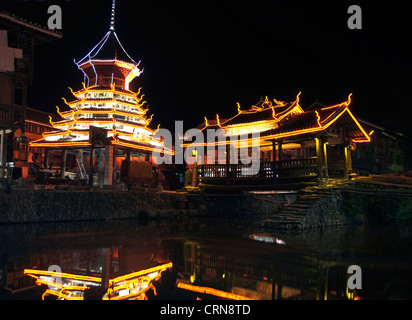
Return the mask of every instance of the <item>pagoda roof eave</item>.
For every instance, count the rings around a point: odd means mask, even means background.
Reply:
[[[73,112],[75,114],[83,113],[100,114],[114,113],[112,114],[116,115],[120,115],[131,116],[137,117],[143,119],[144,114],[145,116],[144,110],[139,113],[125,111],[121,111],[113,108],[82,108],[77,110],[62,112],[61,111],[60,116],[64,118],[66,117],[73,116]]]
[[[38,140],[31,142],[30,141],[30,146],[33,147],[49,148],[56,149],[63,149],[68,148],[73,149],[86,148],[90,148],[91,146],[90,142],[85,140],[77,141],[46,141],[43,137],[43,139]]]
[[[136,97],[140,92],[141,88],[138,89],[140,90],[136,93],[130,90],[122,88],[111,86],[103,86],[105,85],[100,86],[94,85],[90,85],[92,86],[86,87],[84,86],[83,88],[75,92],[71,92],[76,96],[85,93],[89,91],[95,91],[99,92],[99,91],[103,92],[110,91],[116,94],[128,95],[129,96]]]
[[[145,101],[142,103],[133,103],[121,100],[115,97],[113,98],[95,98],[97,99],[89,98],[79,99],[68,102],[65,103],[70,107],[80,103],[101,103],[101,102],[105,103],[110,102],[117,102],[117,103],[133,107],[140,108],[144,105]],[[138,100],[139,102],[142,100]]]
[[[112,144],[125,147],[132,148],[139,148],[145,150],[143,151],[148,151],[152,152],[154,151],[163,152],[166,154],[173,155],[174,151],[165,147],[160,147],[154,146],[150,144],[144,144],[140,142],[134,141],[130,141],[117,137],[112,142]]]
[[[114,64],[127,69],[138,69],[140,70],[135,64],[115,58],[113,59],[90,59],[78,64],[79,69],[80,68],[89,64],[92,66],[95,65],[103,65]]]
[[[72,149],[91,148],[92,146],[89,140],[77,141],[46,141],[45,139],[41,139],[36,141],[30,142],[30,147],[40,147],[48,149]],[[134,141],[129,141],[125,139],[119,138],[113,138],[110,143],[113,145],[121,146],[145,153],[149,152],[158,151],[162,151],[167,154],[173,154],[173,151],[166,148],[154,146],[149,143],[145,143]]]

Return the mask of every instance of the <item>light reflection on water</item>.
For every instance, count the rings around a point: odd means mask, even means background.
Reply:
[[[365,299],[412,299],[412,228],[407,225],[364,225],[333,227],[296,234],[280,233],[256,228],[257,222],[231,218],[213,219],[199,218],[188,221],[172,223],[167,222],[115,221],[6,225],[0,227],[0,299],[41,299],[47,289],[48,285],[36,286],[34,278],[24,274],[24,269],[46,270],[52,265],[60,266],[62,272],[101,278],[103,283],[109,284],[112,279],[171,262],[173,267],[150,281],[153,286],[145,295],[131,298],[166,299],[334,299],[360,298]],[[347,289],[347,268],[351,265],[359,265],[362,269],[362,289],[354,292]],[[108,287],[85,296],[94,299],[101,299]],[[118,287],[126,296],[133,284],[140,283],[135,281]]]

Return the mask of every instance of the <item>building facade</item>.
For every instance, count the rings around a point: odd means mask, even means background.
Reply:
[[[61,38],[63,34],[48,29],[26,20],[8,12],[0,11],[0,18],[0,126],[0,185],[6,183],[12,172],[10,168],[14,165],[15,157],[15,139],[20,134],[25,134],[25,130],[28,113],[32,113],[33,110],[27,108],[27,92],[28,86],[32,83],[33,75],[34,50],[37,45]]]
[[[367,144],[357,145],[355,150],[352,151],[353,169],[358,175],[381,174],[394,173],[398,174],[407,172],[412,170],[411,157],[411,141],[409,136],[399,130],[390,129],[383,125],[372,123],[372,122],[360,119],[359,121],[366,130],[371,133],[371,142]]]

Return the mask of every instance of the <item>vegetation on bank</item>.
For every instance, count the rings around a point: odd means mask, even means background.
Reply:
[[[368,221],[388,221],[392,220],[397,221],[405,221],[412,222],[412,189],[408,188],[396,187],[389,188],[378,185],[368,184],[357,184],[356,186],[351,188],[352,192],[348,190],[348,192],[343,192],[343,197],[340,208],[344,214],[351,216],[357,216],[363,213]]]

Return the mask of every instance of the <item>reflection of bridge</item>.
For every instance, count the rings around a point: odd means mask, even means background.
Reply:
[[[246,243],[242,246],[231,246],[226,243],[212,243],[208,241],[198,240],[200,241],[185,241],[184,246],[185,270],[187,278],[193,285],[210,287],[231,293],[245,296],[250,298],[270,300],[275,299],[324,299],[328,296],[327,291],[344,294],[346,287],[346,270],[344,265],[338,266],[333,262],[323,262],[310,255],[297,255],[284,248],[274,245],[266,247],[267,251],[258,250],[261,246],[254,246]],[[334,286],[328,289],[328,283]],[[333,273],[329,273],[331,267]]]

